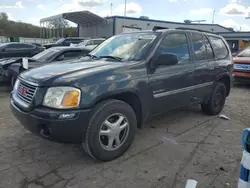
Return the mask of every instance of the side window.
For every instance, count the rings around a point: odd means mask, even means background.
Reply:
[[[102,40],[95,40],[94,43],[94,45],[98,45],[102,43],[104,41]]]
[[[18,44],[18,47],[16,48],[23,49],[31,49],[35,47],[33,45],[25,44]]]
[[[216,58],[221,59],[225,58],[227,57],[229,52],[228,51],[226,46],[222,39],[215,37],[210,36],[209,38],[210,38],[212,45]]]
[[[81,51],[71,51],[73,52],[68,52],[64,53],[64,60],[69,59],[76,58],[80,56],[84,56],[83,55]]]
[[[207,38],[207,37],[204,38],[205,42],[207,55],[207,59],[213,59],[214,58],[214,54],[210,43]]]
[[[68,45],[70,45],[71,41],[71,39],[67,39],[63,41],[63,44]]]
[[[5,50],[9,50],[16,49],[17,48],[15,44],[8,44],[7,46],[6,44]]]
[[[198,61],[206,60],[207,59],[206,56],[206,47],[205,43],[203,39],[203,35],[194,33],[191,34],[192,45],[194,50],[195,60]]]
[[[94,41],[92,40],[91,40],[87,42],[86,46],[93,45],[94,45]]]
[[[185,62],[189,62],[190,60],[189,56],[190,58],[189,52],[187,38],[186,34],[178,33],[174,34],[169,34],[162,42],[158,48],[156,52],[157,57],[158,56],[162,54],[170,54],[168,53],[174,54],[178,57],[179,63]]]

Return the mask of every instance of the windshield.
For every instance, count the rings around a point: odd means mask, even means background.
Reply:
[[[34,59],[42,62],[45,61],[49,60],[57,54],[60,50],[51,48],[49,49],[44,51],[32,57],[32,59]]]
[[[236,56],[240,57],[250,57],[250,48],[247,48],[241,52]]]
[[[66,39],[62,38],[60,39],[55,43],[57,44],[61,43]]]
[[[124,34],[116,36],[114,36],[108,39],[102,43],[91,52],[90,54],[97,57],[108,56],[112,56],[117,57],[123,60],[132,61],[134,61],[142,59],[148,51],[151,43],[152,43],[157,36],[157,33],[152,33],[148,32],[146,33],[134,33]]]

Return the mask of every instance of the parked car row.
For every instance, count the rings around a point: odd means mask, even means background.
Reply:
[[[240,82],[246,82],[250,83],[250,47],[244,49],[239,51],[240,52],[236,53],[233,54],[234,70],[233,72],[234,80]]]
[[[38,45],[27,43],[12,42],[10,43],[4,43],[0,44],[0,59],[2,58],[19,57],[31,57],[43,51],[44,49],[43,47]]]
[[[57,41],[58,42],[42,45],[47,49],[52,47],[65,46],[70,46],[72,44],[78,44],[86,40],[86,39],[90,39],[89,38],[83,37],[65,37],[67,38],[62,38]]]
[[[68,38],[63,38],[59,40],[53,44],[48,44],[43,46],[37,43],[27,44],[29,43],[19,43],[17,42],[7,43],[0,45],[0,82],[8,82],[12,88],[13,87],[16,79],[20,73],[27,69],[23,67],[24,56],[29,65],[28,69],[29,69],[44,65],[48,63],[61,61],[65,61],[70,59],[74,59],[79,57],[84,56],[105,40],[104,38],[92,39],[85,38],[81,37],[66,37]]]
[[[200,104],[203,112],[209,115],[216,115],[221,112],[231,88],[233,66],[231,53],[226,41],[220,36],[210,33],[180,29],[173,30],[165,29],[166,30],[143,31],[118,35],[109,38],[96,47],[85,57],[75,60],[47,64],[21,73],[15,83],[11,96],[10,104],[12,112],[24,127],[35,134],[49,140],[76,143],[80,143],[88,154],[94,158],[103,161],[112,160],[122,155],[129,148],[133,141],[136,129],[142,127],[145,121],[156,115],[170,111],[189,105]]]
[[[30,58],[26,58],[28,63],[28,67],[26,68],[24,67],[23,62],[23,58],[18,57],[16,58],[4,59],[0,60],[0,81],[4,82],[8,82],[10,84],[11,88],[14,86],[15,81],[19,74],[27,69],[30,69],[45,65],[54,62],[61,62],[78,58],[84,56],[90,52],[90,50],[86,48],[68,47],[54,47],[49,49],[48,49]]]

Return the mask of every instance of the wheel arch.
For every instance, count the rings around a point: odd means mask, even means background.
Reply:
[[[221,82],[225,84],[227,91],[227,96],[229,96],[232,84],[231,77],[232,76],[228,73],[224,73],[226,74],[222,74],[217,77],[216,82]]]
[[[94,104],[93,104],[94,106],[103,101],[111,99],[114,99],[122,101],[130,105],[131,107],[134,111],[136,115],[137,121],[137,126],[139,129],[142,125],[144,117],[143,119],[143,114],[142,102],[139,96],[135,91],[131,90],[127,90],[125,91],[116,91],[118,92],[107,94],[109,95],[102,96],[95,100]]]

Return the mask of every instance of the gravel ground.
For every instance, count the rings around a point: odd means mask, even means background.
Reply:
[[[186,179],[192,178],[198,181],[199,188],[213,187],[218,188],[236,187],[239,174],[240,162],[242,154],[242,149],[240,141],[242,130],[250,125],[250,86],[242,85],[238,85],[233,88],[223,113],[231,118],[229,121],[221,119],[216,116],[213,117],[204,115],[200,110],[198,106],[182,109],[165,115],[159,116],[146,124],[144,128],[137,131],[135,140],[131,148],[121,157],[114,161],[103,163],[94,160],[87,156],[81,149],[79,145],[67,145],[56,143],[52,143],[34,135],[23,128],[15,119],[10,112],[9,103],[9,93],[5,92],[0,93],[0,183],[0,188],[47,188],[51,187],[56,188],[115,187],[124,187],[135,188],[141,187],[184,188]]]

